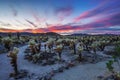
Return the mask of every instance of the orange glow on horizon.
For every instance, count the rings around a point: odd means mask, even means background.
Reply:
[[[37,33],[47,33],[45,31],[41,29],[37,29],[25,30],[18,30],[6,29],[2,29],[4,30],[0,29],[0,32],[10,33],[9,32],[13,33],[20,32],[28,32],[36,34]],[[51,28],[50,28],[48,32],[52,32],[59,33],[69,32],[71,30],[59,30]]]

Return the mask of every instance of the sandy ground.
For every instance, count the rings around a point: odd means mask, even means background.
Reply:
[[[97,76],[103,75],[106,71],[105,62],[100,62],[96,64],[87,64],[79,65],[70,69],[71,70],[66,70],[65,72],[58,74],[52,78],[54,79],[52,80],[97,80]]]
[[[106,63],[106,61],[102,61],[104,62],[100,62],[95,64],[80,64],[74,67],[69,69],[70,70],[66,70],[62,73],[57,73],[53,78],[53,80],[97,80],[97,76],[102,75],[104,75],[106,72],[107,71],[105,63]],[[30,73],[34,73],[38,75],[42,75],[46,73],[51,71],[53,67],[54,69],[56,68],[62,65],[63,64],[57,64],[50,66],[41,66],[38,64],[33,64],[29,62],[26,60],[24,60],[24,51],[27,47],[28,46],[24,46],[19,48],[20,50],[20,51],[18,55],[18,65],[19,67],[17,68],[21,69],[25,69],[29,71]],[[6,55],[8,54],[0,54],[0,80],[9,80],[8,75],[9,77],[9,73],[11,73],[13,69],[12,68],[10,64],[9,57],[8,59]],[[64,55],[63,57],[65,57]]]

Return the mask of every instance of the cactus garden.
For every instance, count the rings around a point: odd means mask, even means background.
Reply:
[[[0,80],[120,80],[120,0],[0,0]]]
[[[120,79],[120,45],[119,40],[120,42],[120,37],[119,35],[107,36],[93,35],[95,36],[90,35],[80,36],[67,36],[58,35],[57,38],[53,36],[27,36],[23,36],[21,35],[17,41],[17,42],[21,42],[19,44],[14,41],[14,40],[19,37],[15,36],[9,37],[10,36],[2,37],[1,38],[2,43],[1,44],[5,52],[1,52],[0,56],[1,72],[3,72],[1,78],[10,80],[14,79],[23,80],[23,79],[28,80],[32,79],[33,80],[61,80],[57,77],[62,76],[63,78],[64,74],[69,74],[69,75],[73,74],[72,71],[78,73],[75,73],[76,75],[87,76],[90,69],[90,71],[89,78],[91,80],[92,80],[93,77],[95,80],[107,80],[111,79],[118,80]],[[80,71],[84,70],[85,68],[85,73]],[[99,71],[96,74],[95,71]]]

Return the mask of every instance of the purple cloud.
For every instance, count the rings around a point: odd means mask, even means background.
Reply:
[[[105,0],[105,1],[100,3],[97,7],[90,10],[84,12],[74,19],[74,22],[78,22],[83,19],[91,17],[93,17],[101,15],[107,16],[113,14],[118,13],[120,10],[120,4],[119,0],[113,0],[115,1],[111,0]],[[117,4],[116,5],[116,3],[117,3]]]
[[[62,21],[67,17],[71,15],[73,11],[73,8],[70,6],[64,6],[66,7],[61,7],[56,9],[55,11],[55,15],[58,17],[60,21]]]

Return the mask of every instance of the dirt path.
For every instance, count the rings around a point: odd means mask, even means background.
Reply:
[[[0,80],[10,80],[8,79],[9,77],[9,73],[13,72],[13,69],[10,64],[10,58],[7,57],[7,53],[3,53],[5,54],[0,54]],[[24,46],[19,48],[20,52],[19,50],[18,60],[18,63],[21,63],[23,55],[23,52],[27,46]]]
[[[39,65],[35,64],[34,64],[30,62],[28,62],[28,61],[24,59],[24,52],[27,47],[27,45],[19,48],[18,61],[18,69],[21,70],[19,69],[24,69],[28,71],[30,73],[35,73],[37,75],[42,75],[46,74],[46,73],[51,71],[53,67],[54,69],[57,68],[63,64],[57,64],[49,66],[41,66],[38,64]],[[7,53],[3,54],[1,54],[0,57],[0,80],[10,80],[8,79],[9,77],[9,72],[10,74],[13,70],[10,64],[10,60],[7,56]]]
[[[62,73],[58,74],[52,78],[55,80],[97,80],[97,76],[103,75],[106,71],[106,69],[105,60],[104,62],[100,62],[96,64],[87,64],[79,65],[70,69],[71,70],[67,70]]]

